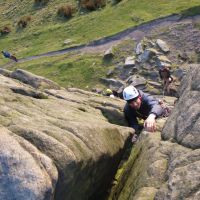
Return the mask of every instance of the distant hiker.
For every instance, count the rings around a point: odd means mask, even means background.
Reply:
[[[2,53],[6,59],[7,58],[14,60],[16,62],[18,62],[17,58],[13,55],[11,54],[7,51],[2,51]]]
[[[156,129],[156,118],[166,115],[167,110],[163,108],[163,107],[159,101],[149,94],[145,93],[140,90],[137,90],[135,87],[131,86],[127,86],[123,91],[123,97],[127,102],[124,108],[124,113],[127,120],[129,124],[129,126],[135,129],[136,133],[138,133],[144,128],[148,131],[153,133]],[[141,126],[139,123],[137,118],[145,120],[143,124]]]
[[[173,79],[170,73],[170,72],[169,68],[165,67],[163,67],[159,69],[159,74],[162,81],[163,79],[163,95],[166,90],[168,95],[169,93],[170,95],[170,85],[173,81]]]

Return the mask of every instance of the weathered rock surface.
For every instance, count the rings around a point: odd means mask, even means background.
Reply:
[[[135,51],[133,53],[131,48],[129,56],[123,57],[118,60],[114,59],[118,66],[110,72],[108,74],[109,78],[112,79],[120,80],[124,81],[123,86],[114,89],[120,93],[122,87],[122,90],[125,85],[129,85],[133,75],[143,78],[145,82],[154,81],[162,82],[160,78],[158,73],[159,69],[165,66],[170,67],[172,66],[172,62],[166,54],[169,50],[169,46],[167,44],[164,40],[156,39],[158,40],[152,39],[148,39],[144,37],[135,47]],[[149,85],[145,83],[136,87],[139,89],[141,89],[151,94],[158,94],[158,95],[163,93],[163,87],[155,87],[155,85]],[[177,88],[177,84],[171,85],[170,86],[170,95],[176,96]],[[125,64],[123,65],[119,64],[120,62],[124,63],[125,59]],[[179,77],[175,82],[180,82]],[[108,85],[108,80],[107,82],[103,82]],[[137,78],[136,82],[140,81]],[[177,73],[175,74],[180,77]],[[173,73],[173,71],[170,72]]]
[[[22,82],[30,85],[35,88],[40,89],[52,89],[52,88],[56,89],[60,89],[60,87],[54,82],[50,80],[43,78],[45,77],[38,76],[26,71],[21,69],[17,69],[17,70],[11,73],[10,77],[18,80]]]
[[[123,81],[110,78],[111,79],[102,78],[101,81],[105,83],[107,86],[108,84],[108,87],[112,90],[116,90],[116,91],[121,87],[125,85],[125,83]]]
[[[176,104],[176,108],[167,122],[163,130],[162,135],[163,139],[168,139],[172,138],[178,143],[184,146],[194,149],[200,148],[200,136],[199,132],[200,128],[200,120],[199,116],[200,112],[200,76],[199,65],[193,65],[187,74],[182,81],[181,87],[179,89],[179,93],[180,97],[178,103]]]
[[[137,55],[142,54],[144,50],[143,51],[143,46],[141,42],[139,42],[136,47],[135,51]]]
[[[179,89],[179,99],[175,106],[174,110],[165,123],[165,119],[158,119],[159,131],[155,133],[150,133],[143,131],[140,136],[139,141],[132,150],[128,161],[123,163],[118,171],[118,172],[113,183],[115,185],[112,189],[109,199],[126,200],[173,200],[185,199],[188,200],[195,200],[200,199],[200,123],[199,119],[200,107],[200,76],[199,65],[194,65],[189,68],[187,75],[183,78],[181,87]],[[162,131],[163,124],[164,126]]]
[[[8,70],[1,68],[0,69],[0,74],[1,74],[5,76],[10,77],[12,72]]]
[[[72,200],[83,199],[100,199],[105,194],[121,158],[126,141],[132,131],[130,128],[117,125],[116,124],[125,125],[122,110],[124,103],[121,99],[111,99],[77,89],[61,90],[47,89],[42,92],[49,98],[36,98],[40,91],[33,88],[17,80],[0,75],[0,128],[1,132],[0,147],[0,199],[9,200],[13,199],[18,200],[26,199],[35,200],[51,199],[62,200],[68,199]],[[28,73],[24,72],[20,74],[20,80],[25,81]],[[31,85],[34,82],[24,81]]]
[[[114,55],[113,48],[112,47],[110,48],[104,52],[104,59],[109,59],[113,57]]]
[[[170,51],[169,47],[166,42],[160,39],[158,39],[157,38],[156,43],[161,50],[166,53]]]
[[[146,79],[138,75],[132,75],[134,76],[130,76],[127,81],[126,81],[128,85],[132,85],[137,88],[139,89],[143,88],[144,89],[147,83]]]
[[[0,140],[0,167],[1,171],[0,184],[0,198],[5,200],[10,199],[36,199],[40,200],[47,199],[51,199],[53,196],[55,187],[58,177],[58,173],[55,165],[51,159],[43,154],[35,147],[30,143],[18,136],[9,131],[7,128],[1,127],[0,130],[1,135]]]
[[[133,55],[132,57],[130,56],[126,58],[124,66],[127,67],[134,66],[135,64],[135,58]]]

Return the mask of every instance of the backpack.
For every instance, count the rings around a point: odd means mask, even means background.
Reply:
[[[170,73],[170,72],[169,68],[165,67],[161,69],[159,69],[159,72],[160,78],[165,80],[170,78],[170,84],[173,80],[173,79]]]

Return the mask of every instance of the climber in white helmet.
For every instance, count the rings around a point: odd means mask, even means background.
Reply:
[[[134,86],[130,85],[123,90],[123,97],[127,102],[124,108],[124,110],[125,116],[128,122],[130,127],[134,128],[137,134],[143,128],[150,132],[154,132],[156,129],[156,118],[162,116],[163,112],[163,109],[159,102],[159,101],[149,94],[145,93],[140,90],[137,90]],[[145,120],[143,126],[139,125],[137,118],[141,118]]]

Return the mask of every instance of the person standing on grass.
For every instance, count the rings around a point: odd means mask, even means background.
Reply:
[[[15,61],[16,62],[18,62],[18,59],[13,55],[7,51],[2,51],[3,56],[6,58],[8,58]]]

